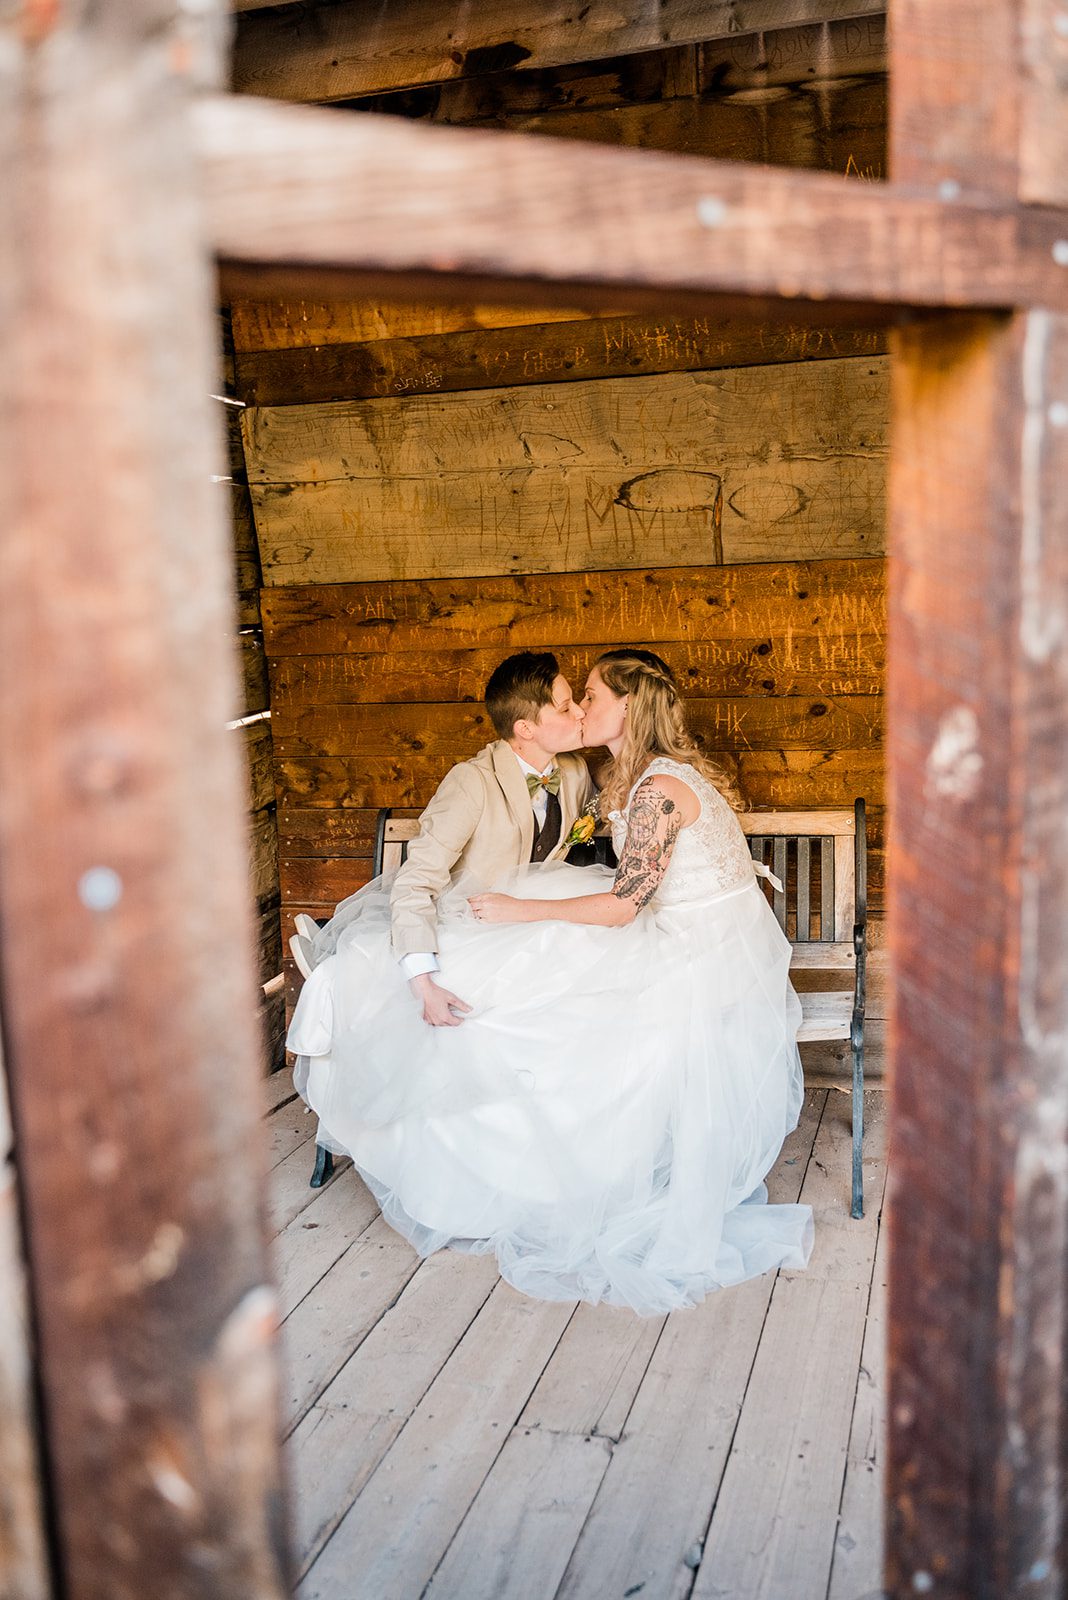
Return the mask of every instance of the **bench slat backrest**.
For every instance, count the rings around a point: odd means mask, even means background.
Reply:
[[[379,813],[373,869],[376,876],[383,872],[395,871],[406,859],[408,843],[418,834],[419,823],[417,818],[392,818],[387,808]]]
[[[864,918],[866,907],[866,835],[863,800],[849,810],[740,813],[739,820],[755,859],[767,864],[784,885],[783,892],[772,890],[772,905],[780,925],[796,946],[813,945],[812,966],[826,964],[829,945],[841,946],[844,964],[852,955],[853,925]],[[397,869],[406,858],[408,842],[418,833],[418,818],[392,818],[387,807],[379,813],[374,860],[374,874]],[[818,883],[819,933],[813,937],[813,909]]]
[[[857,807],[850,811],[744,811],[738,818],[756,861],[764,862],[782,883],[783,891],[772,890],[771,903],[780,927],[795,944],[839,944],[852,940],[852,931],[860,915],[857,897],[857,868],[864,853],[863,831],[857,834]],[[819,919],[811,914],[819,900]]]
[[[771,899],[778,922],[795,944],[852,942],[854,924],[862,918],[861,902],[857,895],[858,872],[864,877],[867,844],[864,836],[863,801],[850,810],[741,813],[739,819],[755,860],[767,864],[784,885],[784,891],[773,890]],[[819,899],[818,932],[812,910]]]

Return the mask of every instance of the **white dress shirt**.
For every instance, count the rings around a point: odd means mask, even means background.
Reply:
[[[409,980],[421,975],[438,971],[439,963],[436,954],[429,952],[413,952],[399,958],[403,974]],[[540,833],[545,823],[548,804],[548,791],[540,785],[531,795],[531,802],[537,829]],[[524,776],[531,775],[538,777],[546,776],[554,770],[555,762],[550,762],[546,768],[540,771],[513,751]]]

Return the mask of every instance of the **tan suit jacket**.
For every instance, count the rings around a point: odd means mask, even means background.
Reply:
[[[529,861],[534,839],[534,814],[525,776],[509,744],[501,739],[450,770],[420,818],[419,834],[410,843],[406,862],[398,872],[391,894],[392,945],[397,956],[438,950],[436,901],[451,879],[463,872],[485,890],[504,874]],[[559,796],[562,814],[560,842],[548,859],[558,859],[566,853],[563,843],[577,818],[586,811],[595,791],[583,758],[572,752],[556,757],[562,780]]]

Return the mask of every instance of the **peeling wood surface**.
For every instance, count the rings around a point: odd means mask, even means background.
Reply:
[[[51,1600],[52,1590],[44,1515],[39,1426],[34,1388],[34,1355],[30,1321],[30,1296],[26,1268],[26,1250],[19,1210],[18,1179],[3,1060],[0,1054],[0,1592],[14,1600]]]
[[[1068,327],[1064,319],[1033,312],[1007,321],[951,323],[902,335],[895,362],[892,627],[897,645],[890,664],[890,765],[895,867],[890,883],[891,941],[897,981],[893,1020],[897,1172],[891,1262],[889,1587],[904,1592],[916,1571],[938,1573],[938,1592],[958,1600],[1032,1592],[1057,1595],[1065,1463],[1059,1352],[1067,1325],[1063,1267],[1068,1238],[1068,1090],[1064,1070],[1068,996],[1063,977],[1068,874],[1068,535],[1063,494],[1068,436],[1049,420],[1068,378]]]
[[[0,518],[0,654],[20,666],[0,680],[0,996],[28,1249],[36,1356],[47,1438],[43,1458],[59,1588],[66,1600],[267,1600],[287,1594],[275,1412],[274,1306],[260,1221],[259,1067],[239,745],[224,726],[238,698],[226,498],[209,475],[224,473],[211,267],[202,243],[188,114],[193,82],[216,79],[222,61],[211,8],[102,3],[5,14],[0,29],[0,170],[8,177],[0,242]],[[17,1302],[4,1293],[4,1318],[18,1319]]]
[[[730,1594],[824,1594],[837,1535],[869,1549],[877,1543],[878,1499],[851,1492],[855,1474],[877,1486],[881,1463],[856,1458],[849,1445],[865,1422],[856,1401],[886,1162],[880,1096],[868,1096],[867,1220],[848,1219],[849,1131],[845,1098],[810,1089],[802,1117],[769,1181],[773,1199],[814,1204],[817,1248],[807,1273],[779,1273],[712,1296],[696,1311],[643,1320],[609,1307],[569,1307],[525,1299],[497,1280],[493,1260],[441,1252],[423,1262],[366,1206],[366,1192],[346,1163],[326,1191],[297,1190],[290,1178],[308,1159],[304,1143],[272,1170],[283,1231],[276,1250],[288,1314],[283,1327],[292,1382],[287,1449],[294,1484],[301,1600],[346,1600],[357,1567],[374,1593],[416,1594],[433,1575],[432,1593],[464,1600],[557,1594],[585,1600],[642,1586],[647,1593],[685,1595],[695,1583],[712,1594],[744,1550],[746,1583]],[[317,1241],[315,1264],[293,1252],[284,1239]],[[874,1372],[881,1327],[871,1325],[865,1354]],[[719,1516],[727,1500],[738,1502],[734,1515]]]
[[[388,89],[477,75],[507,68],[532,69],[744,33],[876,15],[885,10],[884,0],[747,0],[740,15],[736,0],[681,0],[667,9],[657,0],[631,0],[607,10],[596,6],[575,9],[556,0],[509,0],[509,4],[444,5],[435,0],[410,0],[371,12],[357,0],[346,0],[328,7],[290,7],[262,15],[241,15],[236,36],[233,82],[242,93],[327,102]],[[262,0],[234,0],[239,14],[261,11]]]
[[[1054,0],[1024,0],[1018,13],[1021,33],[1021,86],[1019,188],[1020,198],[1027,202],[1068,207],[1068,172],[1062,155],[1068,147],[1068,31],[1064,28],[1064,9]]]
[[[1065,948],[1068,841],[1068,569],[1064,498],[1066,431],[1057,421],[1068,383],[1068,333],[1055,292],[1009,320],[952,320],[901,332],[894,360],[895,449],[891,472],[893,654],[890,670],[890,786],[895,824],[889,931],[897,979],[892,1021],[897,1177],[892,1218],[887,1587],[896,1594],[925,1587],[951,1600],[983,1600],[1026,1592],[1050,1600],[1061,1593],[1068,1542],[1063,1518],[1068,1467],[1060,1360],[1067,1322],[1063,1265],[1068,1231]],[[1063,197],[1063,174],[1045,195],[1053,155],[1030,142],[1068,115],[1061,40],[1054,40],[1054,9],[999,0],[904,1],[891,14],[892,172],[895,180],[1005,199]],[[1020,208],[1021,239],[1034,211]]]
[[[933,192],[947,181],[970,195],[1016,200],[1018,174],[1020,7],[1014,0],[895,0],[889,14],[892,66],[890,77],[890,176],[895,183],[920,183]],[[1052,42],[1050,34],[1042,43],[1047,50]]]

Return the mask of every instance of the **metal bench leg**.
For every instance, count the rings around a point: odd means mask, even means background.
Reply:
[[[852,1079],[852,1192],[851,1217],[857,1219],[863,1218],[863,1090],[864,1086],[863,1067],[863,1033],[854,1031],[851,1041],[853,1072]]]
[[[322,1186],[332,1177],[334,1170],[334,1162],[332,1153],[322,1145],[316,1145],[316,1160],[309,1187],[318,1188]]]

